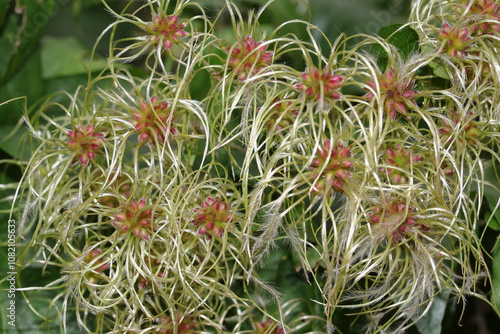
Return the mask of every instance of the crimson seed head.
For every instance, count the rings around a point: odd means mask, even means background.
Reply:
[[[341,98],[339,91],[341,87],[344,77],[339,75],[333,75],[332,71],[328,70],[325,66],[324,70],[320,70],[315,67],[311,67],[307,72],[301,73],[302,81],[301,83],[296,85],[296,89],[302,92],[308,100],[318,101],[319,100],[326,99],[337,100]]]
[[[167,16],[163,14],[159,15],[154,14],[153,17],[153,22],[148,23],[145,29],[148,34],[148,41],[152,41],[159,45],[163,45],[166,49],[170,51],[172,49],[172,45],[179,42],[179,39],[186,36],[186,32],[183,30],[186,25],[185,23],[178,23],[179,16],[175,15]]]
[[[404,184],[408,183],[408,176],[412,169],[416,169],[419,165],[419,163],[422,159],[421,155],[414,152],[410,149],[405,149],[401,144],[397,144],[394,148],[388,148],[382,158],[384,164],[392,166],[397,168],[386,167],[388,168],[380,168],[378,172],[388,175],[390,181],[394,184]]]
[[[195,217],[192,222],[195,226],[200,226],[197,232],[201,235],[205,235],[210,239],[213,235],[217,238],[222,238],[227,224],[231,219],[231,215],[228,211],[230,206],[219,197],[213,198],[209,196],[206,200],[202,202],[201,208],[195,208]]]
[[[417,217],[414,208],[410,205],[409,207],[404,201],[392,200],[385,206],[381,205],[373,209],[368,215],[369,220],[373,227],[375,229],[386,235],[388,239],[397,244],[401,241],[411,238],[412,235],[420,238],[425,233],[429,232],[429,227],[425,224],[421,223]]]
[[[177,131],[171,124],[173,121],[173,115],[171,111],[167,109],[168,105],[167,101],[159,101],[157,96],[151,97],[151,102],[141,101],[139,104],[139,110],[136,110],[133,115],[133,123],[137,132],[139,133],[139,141],[144,142],[148,141],[152,147],[155,143],[155,138],[160,143],[166,142],[165,141],[167,134],[176,135]]]
[[[246,38],[239,40],[233,48],[226,48],[225,50],[229,57],[228,64],[230,68],[233,68],[238,77],[239,80],[242,81],[262,71],[272,64],[274,53],[266,51],[267,45],[263,44],[263,42],[256,42],[251,36],[247,36]]]
[[[494,35],[500,33],[500,24],[498,23],[500,20],[500,3],[496,0],[475,0],[471,2],[470,0],[459,0],[460,4],[454,7],[455,11],[461,16],[473,19],[471,26],[471,31],[478,36],[485,35]]]
[[[389,114],[391,120],[395,120],[397,114],[407,115],[408,111],[414,108],[416,105],[415,99],[418,94],[418,91],[414,90],[414,80],[400,79],[394,67],[387,67],[387,68],[384,74],[379,73],[377,76],[381,97],[384,102],[385,111]],[[377,90],[377,85],[373,80],[367,83],[373,90]],[[375,93],[370,92],[365,95],[367,99],[371,100],[375,98]]]
[[[67,135],[69,139],[66,143],[67,147],[75,154],[73,159],[73,163],[80,161],[83,165],[87,165],[89,161],[95,159],[95,154],[100,152],[102,146],[105,139],[103,134],[95,131],[95,125],[89,125],[84,129],[82,125],[78,125],[74,130],[67,131]]]
[[[325,140],[323,147],[318,148],[317,157],[313,159],[308,169],[312,172],[312,176],[314,180],[318,179],[313,186],[313,191],[317,192],[323,195],[326,190],[333,188],[335,192],[343,193],[344,189],[344,182],[353,175],[350,169],[354,165],[354,161],[351,157],[352,155],[350,147],[346,147],[339,141],[336,146],[332,147],[330,140]]]
[[[457,27],[452,28],[449,24],[445,22],[442,30],[438,30],[437,34],[440,41],[445,43],[443,47],[442,52],[446,52],[450,56],[454,58],[463,58],[467,56],[467,50],[469,47],[469,42],[471,39],[469,36],[469,29],[467,28],[460,29]]]
[[[153,210],[147,206],[145,199],[141,199],[138,203],[134,199],[128,203],[121,206],[120,211],[113,216],[114,219],[111,224],[118,228],[119,233],[124,233],[131,231],[134,236],[144,240],[149,240],[151,235],[157,228],[156,224],[154,222],[156,215],[151,213]]]

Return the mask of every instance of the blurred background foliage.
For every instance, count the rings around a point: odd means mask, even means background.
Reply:
[[[96,40],[114,19],[99,0],[0,0],[0,220],[3,227],[8,220],[9,202],[13,193],[13,186],[21,177],[22,166],[14,160],[30,158],[30,149],[21,139],[27,130],[19,123],[22,116],[34,112],[41,102],[57,91],[65,91],[72,94],[79,85],[84,85],[89,81],[90,60]],[[376,34],[379,29],[390,24],[407,22],[411,0],[277,0],[270,5],[260,21],[262,28],[271,30],[286,21],[296,19],[308,20],[320,28],[328,39],[333,42],[342,33],[348,35],[363,34]],[[428,334],[439,333],[494,333],[500,326],[495,314],[486,303],[472,299],[466,311],[462,315],[462,305],[457,305],[444,297],[437,300],[429,317],[411,332]],[[261,274],[267,281],[277,281],[277,287],[287,299],[300,297],[315,298],[314,291],[296,271],[293,255],[285,247],[271,255]],[[0,312],[0,332],[5,333],[33,333],[38,326],[39,321],[23,300],[21,293],[17,294],[17,329],[10,328],[5,322],[6,292],[1,292],[0,299],[2,306]],[[105,68],[108,49],[108,36],[104,36],[96,48],[90,73],[96,75]],[[30,272],[23,271],[24,277],[17,277],[22,286],[42,286],[44,281],[51,282],[46,278],[59,273],[47,273],[42,278],[40,269],[32,268]],[[356,318],[338,314],[338,324],[343,333],[363,333],[353,325]],[[221,16],[217,26],[219,36],[230,38],[234,35],[227,13]],[[213,18],[225,4],[225,0],[198,0]],[[267,0],[234,0],[243,13],[257,9]],[[108,0],[109,5],[118,13],[127,6],[129,0]],[[143,73],[141,59],[125,66],[138,77]],[[308,35],[297,25],[290,25],[287,31],[295,34],[300,38],[306,39]],[[6,247],[0,247],[0,272],[6,273]],[[117,32],[118,36],[133,36],[141,32],[125,26]],[[318,31],[316,35],[323,50],[328,54],[328,44]],[[44,295],[38,294],[31,301],[34,306],[44,302]],[[59,332],[58,314],[54,314],[53,332]],[[5,246],[7,228],[1,228],[0,241]],[[144,1],[135,1],[128,10],[139,8]],[[192,88],[208,86],[201,77],[199,84]],[[80,332],[77,327],[68,331]],[[148,21],[147,13],[141,13]],[[4,281],[2,289],[7,288]]]

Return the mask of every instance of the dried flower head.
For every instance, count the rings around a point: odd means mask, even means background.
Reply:
[[[486,34],[492,35],[496,33],[500,33],[500,16],[500,3],[495,0],[474,0],[471,4],[471,0],[460,0],[460,4],[453,7],[460,16],[463,16],[473,19],[476,23],[472,27],[472,31],[476,33],[479,36]]]
[[[179,42],[179,39],[186,36],[186,32],[183,30],[186,25],[185,23],[178,23],[179,15],[172,15],[168,16],[163,14],[159,15],[155,14],[153,16],[153,21],[149,23],[145,27],[145,29],[148,34],[148,41],[153,41],[157,44],[162,45],[169,51],[172,49],[172,45]]]
[[[354,164],[350,147],[346,147],[339,141],[336,146],[332,146],[330,140],[325,140],[323,147],[318,148],[317,156],[312,161],[308,169],[312,172],[312,178],[316,181],[313,186],[313,191],[317,192],[324,195],[326,191],[333,188],[333,190],[339,193],[343,193],[345,180],[351,177],[352,173],[350,170]]]
[[[394,184],[404,184],[408,183],[408,176],[411,170],[417,167],[417,163],[422,160],[422,155],[414,153],[412,149],[405,149],[403,145],[398,144],[391,148],[387,148],[382,158],[383,163],[395,167],[380,168],[378,172],[388,175],[390,181]]]
[[[415,99],[418,93],[419,92],[414,89],[415,81],[409,78],[402,78],[397,71],[395,67],[387,67],[384,74],[380,73],[377,74],[377,78],[380,90],[381,97],[384,102],[385,111],[389,114],[391,120],[395,120],[397,113],[406,116],[409,110],[414,109],[416,105]],[[377,90],[377,85],[373,80],[367,83],[373,90]],[[375,94],[371,92],[366,94],[366,98],[370,100],[375,99]]]
[[[150,145],[155,145],[155,138],[160,143],[164,143],[168,132],[169,133],[176,136],[177,130],[171,124],[173,120],[173,115],[171,111],[167,109],[168,105],[167,101],[159,101],[158,97],[155,96],[151,98],[151,103],[147,103],[146,101],[141,101],[139,104],[139,109],[133,115],[134,123],[136,131],[139,133],[139,138],[140,142],[144,142],[149,141]]]
[[[208,239],[214,236],[221,239],[229,221],[231,220],[232,216],[228,211],[230,207],[221,197],[216,197],[215,199],[209,196],[202,203],[202,208],[195,208],[195,217],[192,222],[195,226],[200,226],[198,232],[201,235],[206,235]]]
[[[456,58],[463,58],[468,55],[467,51],[469,47],[469,43],[471,39],[469,36],[470,32],[468,28],[464,28],[460,29],[457,26],[453,28],[446,22],[443,25],[443,29],[437,32],[439,40],[444,43],[442,51],[446,53],[451,57]]]
[[[422,234],[429,232],[430,228],[425,224],[419,221],[419,219],[416,215],[414,208],[402,201],[396,200],[390,200],[385,206],[381,205],[373,209],[369,214],[369,220],[373,228],[376,232],[386,236],[388,239],[397,244],[401,241],[415,237],[420,238]]]
[[[272,63],[274,55],[273,53],[267,51],[267,44],[263,44],[263,42],[256,42],[250,35],[245,38],[237,41],[236,45],[232,48],[227,47],[225,50],[229,57],[228,64],[231,68],[233,68],[239,80],[242,81],[264,70]]]
[[[96,158],[95,156],[101,149],[105,140],[103,133],[97,132],[95,130],[95,125],[88,125],[85,129],[81,124],[73,130],[66,131],[69,138],[66,144],[69,149],[74,153],[73,163],[75,163],[79,160],[84,166],[88,165],[89,161]]]
[[[332,71],[327,69],[326,67],[322,70],[317,69],[317,68],[313,66],[309,68],[307,72],[301,73],[302,83],[295,86],[297,90],[301,91],[306,97],[309,100],[317,101],[325,99],[330,99],[337,100],[341,98],[339,91],[341,87],[344,77],[340,75],[334,75]]]
[[[154,221],[157,216],[151,212],[154,210],[146,205],[146,199],[142,199],[137,202],[133,200],[121,206],[121,211],[114,215],[112,223],[117,228],[120,233],[126,233],[130,231],[134,234],[133,235],[144,240],[150,240],[151,234],[155,231],[157,227]]]

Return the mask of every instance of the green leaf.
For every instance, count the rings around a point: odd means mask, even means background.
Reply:
[[[492,274],[493,278],[492,279],[492,290],[493,292],[491,296],[491,301],[494,306],[499,313],[500,311],[500,247],[498,244],[493,253]]]
[[[45,86],[41,76],[40,52],[38,51],[31,55],[25,63],[5,85],[0,85],[0,103],[16,97],[25,96],[30,104],[43,97],[45,93]],[[19,105],[14,105],[8,110],[4,110],[0,106],[0,120],[2,124],[8,123],[16,123],[21,116],[23,111],[23,106],[20,102]],[[26,84],[28,80],[30,84]]]
[[[441,334],[442,330],[442,324],[445,312],[450,295],[450,289],[445,289],[438,294],[432,301],[432,304],[426,316],[425,316],[416,323],[416,326],[420,333],[425,334]]]
[[[0,125],[0,133],[6,134],[0,138],[0,148],[11,156],[17,159],[23,160],[27,160],[29,157],[31,152],[29,146],[27,146],[23,139],[23,138],[28,131],[25,127],[15,128],[15,125]],[[10,136],[7,139],[6,136]]]
[[[40,52],[36,52],[29,59],[5,85],[0,86],[0,148],[13,157],[21,160],[28,159],[31,153],[29,147],[23,145],[22,137],[27,130],[25,126],[18,127],[18,122],[26,108],[32,105],[38,100],[44,96],[46,86],[41,78],[40,56]],[[27,97],[24,99],[18,99],[5,104],[4,102],[22,96]],[[11,136],[10,135],[17,127],[17,131]],[[25,83],[29,77],[29,85]]]
[[[436,60],[431,62],[430,61],[429,65],[435,75],[441,78],[448,80],[450,79],[448,72],[443,64],[439,61]]]
[[[10,0],[0,0],[0,28],[3,26],[6,14],[9,9]]]
[[[5,323],[10,320],[5,313],[8,304],[11,300],[6,293],[0,294],[0,329],[2,334],[15,334],[38,333],[44,334],[55,333],[61,333],[62,319],[60,310],[62,309],[62,301],[58,300],[53,304],[51,304],[58,291],[44,291],[30,291],[24,292],[32,307],[38,311],[45,319],[41,318],[32,311],[20,292],[16,292],[15,305],[16,310],[15,327]],[[60,277],[59,268],[52,268],[54,272],[41,276],[41,267],[34,267],[23,270],[21,275],[16,275],[16,280],[20,280],[23,287],[45,286]],[[79,328],[76,321],[74,312],[68,311],[66,320],[67,332],[72,334],[85,333],[83,329]],[[2,284],[2,288],[8,288],[8,286]]]
[[[487,199],[488,205],[490,211],[485,212],[485,220],[489,222],[488,227],[492,228],[493,230],[500,231],[500,207],[495,210],[496,205],[498,201],[498,197],[496,198],[490,197],[492,196],[485,195],[486,199]],[[491,217],[493,212],[494,212],[493,217]]]
[[[446,68],[440,59],[436,59],[429,63],[429,67],[430,67],[435,75],[441,78],[448,80],[450,79],[450,77]],[[422,51],[424,54],[428,53],[432,53],[436,50],[432,47],[428,46],[422,46]]]
[[[291,250],[281,248],[272,251],[266,259],[265,264],[258,272],[261,279],[265,282],[270,282],[273,287],[275,287],[282,296],[284,302],[294,299],[298,299],[311,300],[315,298],[315,290],[314,286],[309,284],[304,277],[302,272],[297,272],[294,264],[293,253]],[[300,310],[306,312],[309,310],[310,305],[303,303],[296,311]]]
[[[81,14],[82,8],[100,5],[101,4],[101,0],[73,0],[72,7],[72,13],[74,17],[78,17]]]
[[[419,35],[415,30],[408,26],[403,27],[403,24],[394,24],[383,27],[378,31],[377,35],[386,40],[390,44],[394,46],[401,56],[402,58],[406,60],[419,49]],[[382,46],[378,44],[371,45],[371,53],[378,57],[378,64],[382,71],[384,71],[387,65],[388,59],[388,55]]]
[[[500,196],[500,180],[492,160],[491,160],[484,163],[484,177],[485,181],[484,190],[484,198],[486,199],[489,211],[485,211],[485,218],[487,222],[490,218],[492,214],[493,216],[488,226],[489,227],[495,230],[500,230],[500,204],[497,208],[497,206]]]
[[[0,50],[2,50],[0,53],[0,87],[8,78],[7,74],[9,67],[9,63],[14,49],[15,41],[15,36],[18,29],[17,23],[17,19],[16,15],[11,14],[5,18],[5,25],[2,30],[2,34],[0,36]]]
[[[419,36],[417,32],[409,26],[405,26],[404,29],[402,24],[394,24],[381,28],[377,34],[382,38],[387,39],[387,42],[394,46],[400,53],[402,57],[406,59],[418,50],[419,46]]]
[[[36,45],[52,15],[55,4],[55,0],[18,0],[15,7],[15,13],[10,14],[6,19],[6,24],[0,37],[0,68],[0,85],[8,81],[9,79],[23,63],[34,47]]]
[[[103,58],[95,57],[91,64],[90,60],[91,52],[75,37],[61,38],[56,38],[48,37],[43,40],[41,59],[42,65],[42,78],[49,79],[58,77],[69,76],[88,73],[92,65],[92,71],[101,71],[107,67],[107,61]]]
[[[211,86],[210,77],[210,73],[205,70],[199,70],[194,77],[189,86],[190,95],[191,95],[193,99],[202,101],[201,100],[206,97],[208,93]]]

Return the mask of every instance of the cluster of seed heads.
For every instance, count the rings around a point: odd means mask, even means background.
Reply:
[[[24,267],[32,263],[59,266],[64,280],[64,306],[74,302],[79,325],[89,332],[136,333],[182,333],[219,332],[275,334],[333,331],[339,308],[356,308],[367,320],[367,332],[403,332],[423,311],[440,291],[447,289],[460,296],[476,292],[473,287],[483,260],[480,240],[476,234],[479,197],[469,190],[484,180],[483,151],[499,162],[498,154],[498,65],[500,5],[494,0],[415,0],[411,23],[395,30],[394,35],[412,26],[420,37],[420,46],[411,55],[380,37],[367,36],[352,51],[346,50],[351,40],[342,35],[331,50],[320,50],[319,43],[301,40],[294,34],[282,34],[283,24],[267,38],[253,12],[246,21],[233,3],[226,3],[234,29],[234,44],[217,35],[218,23],[211,22],[201,5],[180,0],[171,14],[168,0],[147,2],[141,9],[152,11],[152,22],[146,22],[132,14],[117,14],[116,28],[133,21],[143,35],[117,40],[113,32],[108,74],[104,74],[76,94],[65,116],[53,120],[44,113],[53,105],[49,101],[29,122],[41,144],[29,164],[18,195],[27,202],[20,229],[27,233],[36,224],[32,245],[39,247]],[[324,306],[322,314],[310,315],[284,304],[272,285],[264,282],[259,271],[276,245],[290,243],[295,269],[306,273],[316,294],[314,304]],[[117,63],[142,58],[150,73],[146,79],[135,77]],[[208,73],[211,81],[205,97],[193,83]],[[387,58],[358,51],[382,45]],[[277,312],[267,311],[269,297],[276,297]],[[453,269],[462,268],[461,278]],[[311,23],[301,22],[310,31]]]

